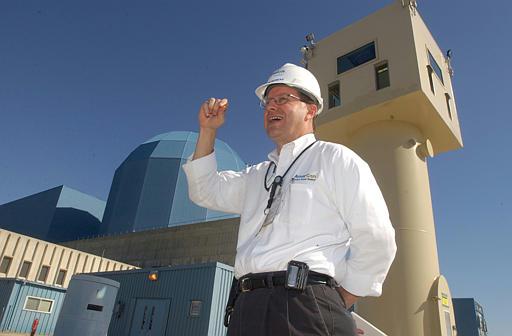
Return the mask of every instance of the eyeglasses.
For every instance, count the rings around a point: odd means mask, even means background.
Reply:
[[[293,100],[290,98],[292,98],[297,101],[302,101],[302,99],[292,94],[284,94],[274,97],[270,98],[264,97],[260,102],[260,107],[264,109],[266,109],[268,105],[272,103],[273,102],[277,105],[283,105]]]

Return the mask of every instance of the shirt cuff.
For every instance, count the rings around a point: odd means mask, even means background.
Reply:
[[[372,296],[379,297],[382,293],[382,282],[375,281],[375,277],[361,274],[357,274],[353,273],[354,272],[347,268],[347,274],[341,279],[336,279],[340,285],[342,287],[350,293],[354,295],[362,297],[368,296]]]
[[[193,160],[192,159],[192,155],[189,157],[187,162],[182,167],[184,171],[188,177],[201,177],[217,171],[217,164],[215,154],[213,151],[212,153],[203,157]]]

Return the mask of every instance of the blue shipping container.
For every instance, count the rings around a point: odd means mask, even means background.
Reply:
[[[29,333],[35,319],[39,320],[37,330],[37,334],[52,335],[64,298],[66,289],[15,279],[7,278],[5,279],[0,279],[0,331],[23,333]]]
[[[116,301],[116,307],[110,325],[108,335],[113,336],[123,335],[135,336],[149,334],[154,335],[168,335],[221,336],[225,335],[227,330],[223,325],[223,317],[233,277],[233,268],[218,262],[203,264],[153,268],[149,269],[96,273],[92,274],[118,281],[120,285]],[[157,275],[150,281],[150,275],[153,271]]]

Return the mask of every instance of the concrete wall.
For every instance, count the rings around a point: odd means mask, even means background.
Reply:
[[[66,242],[62,245],[95,254],[102,254],[106,257],[143,267],[192,264],[218,261],[230,265],[234,265],[238,233],[239,217],[220,220],[147,231],[129,233],[127,234]]]
[[[12,259],[11,265],[6,273],[0,273],[0,278],[17,278],[32,281],[37,281],[49,285],[57,285],[58,272],[62,270],[66,272],[62,287],[66,288],[73,274],[94,272],[112,270],[131,269],[136,267],[131,265],[113,260],[101,257],[101,252],[98,256],[44,241],[19,234],[6,230],[0,229],[0,261],[6,257]],[[25,279],[19,275],[24,261],[31,263],[30,269]],[[38,280],[42,266],[49,266],[49,271],[45,281]]]

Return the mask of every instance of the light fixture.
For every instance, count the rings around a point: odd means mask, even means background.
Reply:
[[[157,281],[158,279],[158,272],[157,270],[153,270],[149,272],[148,279],[151,281]]]

